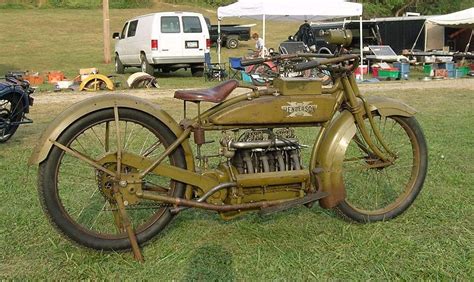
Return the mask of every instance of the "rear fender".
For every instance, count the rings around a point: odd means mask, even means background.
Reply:
[[[321,139],[320,143],[315,145],[311,160],[311,167],[316,168],[316,172],[322,187],[318,188],[330,195],[320,200],[321,207],[326,208],[332,208],[336,206],[345,199],[346,195],[342,172],[342,168],[346,150],[352,138],[356,132],[356,126],[354,117],[350,111],[345,110],[334,119],[328,127]],[[391,116],[395,115],[399,116],[410,117],[416,113],[415,109],[399,101],[392,99],[380,97],[371,97],[367,99],[370,111],[376,111],[382,116]]]
[[[113,108],[116,104],[118,108],[128,108],[144,112],[156,118],[168,126],[177,137],[184,131],[182,129],[172,117],[157,105],[139,98],[122,94],[108,94],[97,96],[77,103],[68,108],[52,121],[43,133],[36,146],[28,162],[29,165],[36,165],[44,161],[47,157],[53,146],[52,140],[57,140],[61,133],[77,120],[93,112],[100,110]],[[182,144],[184,151],[188,170],[194,170],[194,163],[192,150],[187,139]]]

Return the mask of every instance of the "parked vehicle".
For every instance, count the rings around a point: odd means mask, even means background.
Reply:
[[[353,38],[351,45],[345,47],[356,53],[360,51],[360,25],[358,21],[348,21],[344,22],[324,22],[311,24],[311,31],[314,37],[311,43],[307,41],[309,36],[305,36],[304,34],[299,34],[300,30],[294,35],[295,40],[303,41],[309,48],[313,44],[316,46],[312,48],[314,52],[322,54],[334,54],[337,50],[337,45],[328,43],[325,41],[324,36],[320,33],[330,29],[342,29],[351,30]],[[364,46],[375,45],[381,45],[382,41],[378,27],[376,22],[368,21],[363,21],[363,42]]]
[[[23,80],[21,75],[13,73],[6,75],[4,82],[0,81],[0,143],[4,143],[12,137],[21,124],[32,123],[32,120],[26,117],[26,114],[29,113],[29,107],[33,105],[33,97],[29,96],[35,91],[30,86],[29,81]]]
[[[414,116],[416,110],[402,102],[382,97],[364,97],[359,91],[353,72],[358,66],[360,58],[356,55],[342,55],[331,58],[314,60],[296,65],[295,71],[318,68],[329,72],[334,80],[333,87],[323,89],[321,81],[289,78],[275,80],[273,87],[263,88],[239,84],[237,80],[228,80],[210,89],[176,91],[174,97],[184,102],[184,117],[179,123],[160,107],[148,101],[127,95],[99,96],[77,103],[57,117],[44,132],[29,162],[39,165],[38,178],[40,201],[51,223],[63,234],[78,244],[94,249],[111,251],[132,249],[137,260],[143,260],[139,247],[161,232],[176,214],[190,207],[217,211],[225,221],[252,210],[267,214],[303,205],[310,208],[317,200],[322,207],[335,209],[344,218],[360,222],[385,221],[400,215],[411,205],[421,190],[427,171],[427,145],[421,128]],[[191,118],[185,110],[190,103],[197,107],[197,115]],[[249,89],[247,93],[226,99],[238,87]],[[214,141],[217,153],[202,148]],[[201,106],[203,102],[215,103],[203,112]],[[346,39],[346,35],[333,37],[337,44]],[[208,140],[205,135],[212,132],[213,140]],[[195,146],[190,146],[192,134]],[[256,63],[242,61],[242,65]],[[319,129],[319,134],[309,137]]]
[[[220,25],[221,33],[221,46],[224,46],[230,49],[238,48],[240,41],[246,41],[250,40],[251,36],[251,29],[249,26],[245,26],[231,24],[231,25]],[[218,25],[211,25],[209,18],[205,18],[209,31],[211,42],[212,44],[217,43],[219,35],[218,34]]]
[[[209,32],[206,23],[202,14],[187,12],[166,12],[145,15],[134,18],[126,22],[121,33],[114,33],[113,38],[117,39],[115,46],[115,68],[117,73],[124,73],[126,67],[140,67],[142,71],[153,76],[155,69],[159,69],[164,73],[175,71],[182,68],[188,69],[189,68],[194,76],[202,76],[205,62],[204,55],[210,48],[210,43]]]

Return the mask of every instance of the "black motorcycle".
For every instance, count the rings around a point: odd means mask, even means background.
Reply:
[[[22,75],[17,73],[8,73],[5,77],[5,81],[0,81],[0,143],[4,143],[13,136],[20,124],[32,123],[32,120],[26,117],[26,114],[29,113],[29,109],[33,104],[33,97],[29,96],[35,91],[30,86],[29,82],[23,79]]]

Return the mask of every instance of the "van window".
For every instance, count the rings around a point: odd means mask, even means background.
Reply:
[[[127,37],[131,37],[135,36],[137,28],[138,22],[138,20],[137,20],[130,22],[130,23],[127,35]]]
[[[164,33],[180,33],[180,27],[179,18],[176,16],[165,16],[161,17],[161,32]]]
[[[201,33],[202,31],[202,29],[199,17],[193,16],[183,16],[182,19],[183,23],[183,27],[184,33]]]
[[[120,38],[121,39],[125,38],[126,34],[126,32],[128,25],[128,21],[124,26],[121,33]]]

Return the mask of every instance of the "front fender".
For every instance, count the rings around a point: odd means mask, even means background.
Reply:
[[[114,84],[111,80],[111,79],[104,75],[100,74],[90,74],[92,75],[88,75],[84,80],[83,79],[79,87],[79,91],[83,91],[89,82],[98,80],[99,81],[103,81],[105,84],[107,89],[112,91],[115,89]]]
[[[320,181],[321,186],[320,190],[326,192],[330,195],[321,199],[319,204],[324,208],[332,208],[336,206],[345,199],[346,195],[342,172],[342,168],[346,150],[356,131],[355,119],[350,111],[345,110],[333,120],[324,133],[319,143],[315,145],[311,160],[311,168],[316,168],[315,172]],[[380,97],[371,97],[367,99],[370,111],[376,111],[382,116],[395,116],[393,115],[408,117],[413,116],[416,112],[416,110],[400,101],[388,98]]]
[[[93,112],[100,110],[113,108],[115,105],[120,108],[129,108],[144,112],[156,118],[168,126],[177,137],[184,131],[182,129],[172,117],[157,105],[142,99],[127,95],[121,94],[104,94],[88,99],[75,104],[68,108],[52,121],[43,133],[38,142],[28,162],[29,165],[37,165],[46,159],[53,146],[52,140],[56,141],[62,132],[77,120]],[[187,139],[182,144],[185,154],[188,170],[194,170],[194,161],[191,147]]]
[[[7,95],[15,95],[19,96],[22,102],[23,108],[23,112],[28,113],[29,111],[29,107],[30,107],[28,95],[20,86],[16,85],[11,85],[1,84],[0,87],[0,100]]]

